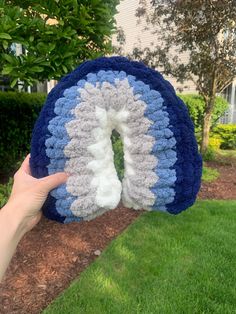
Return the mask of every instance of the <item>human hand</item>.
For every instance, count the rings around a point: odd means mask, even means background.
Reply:
[[[61,184],[65,183],[69,175],[64,172],[61,172],[39,179],[32,177],[30,170],[29,162],[30,154],[28,154],[21,166],[14,176],[14,182],[11,194],[7,204],[5,206],[9,208],[7,209],[12,211],[12,217],[17,220],[20,224],[22,229],[24,233],[32,229],[39,221],[41,217],[42,213],[41,208],[46,199],[49,192]]]

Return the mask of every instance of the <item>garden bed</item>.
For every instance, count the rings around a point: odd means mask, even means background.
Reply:
[[[47,219],[43,217],[39,224],[22,239],[8,269],[4,280],[0,286],[0,314],[38,314],[61,292],[69,285],[71,281],[81,273],[97,256],[108,244],[140,215],[143,211],[137,211],[119,206],[119,207],[104,214],[89,222],[73,223],[64,225]]]
[[[198,197],[202,199],[221,199],[225,200],[230,199],[236,199],[236,165],[234,162],[224,163],[220,163],[217,161],[206,162],[206,166],[210,167],[214,169],[217,169],[219,173],[219,177],[215,180],[211,182],[202,182],[201,188]]]

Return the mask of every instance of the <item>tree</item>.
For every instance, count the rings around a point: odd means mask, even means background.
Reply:
[[[24,85],[32,85],[33,83],[47,79],[58,79],[75,68],[79,64],[85,60],[97,57],[111,51],[111,46],[110,37],[114,29],[116,6],[120,0],[49,0],[40,0],[36,1],[26,0],[21,1],[17,0],[0,0],[0,71],[2,75],[10,78],[12,87],[20,80]],[[17,55],[14,48],[15,44],[21,44],[24,54]]]
[[[124,55],[124,46],[126,42],[126,38],[125,33],[122,27],[118,27],[116,28],[115,39],[115,43],[113,45],[113,53],[117,54],[118,55]]]
[[[216,94],[222,92],[232,81],[236,75],[236,0],[211,0],[207,1],[197,0],[192,1],[186,0],[153,0],[150,5],[144,0],[140,0],[140,4],[136,14],[139,19],[145,18],[148,26],[156,37],[152,47],[147,47],[142,50],[136,48],[133,52],[133,57],[140,59],[152,67],[157,67],[161,68],[163,73],[169,75],[176,77],[178,81],[183,83],[186,80],[193,80],[200,95],[204,98],[205,104],[204,117],[202,127],[202,131],[201,152],[204,153],[208,146],[209,134],[211,123],[212,114],[214,107]],[[188,52],[188,60],[184,62],[181,59],[181,54]]]

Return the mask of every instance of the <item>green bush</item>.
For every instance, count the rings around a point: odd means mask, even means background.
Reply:
[[[14,168],[16,162],[29,152],[32,129],[47,95],[32,93],[33,94],[14,92],[0,92],[0,173],[10,173]]]
[[[203,169],[202,176],[202,180],[205,182],[212,182],[216,180],[219,176],[219,171],[216,169],[209,167],[204,166]]]
[[[8,182],[5,184],[0,184],[0,208],[2,208],[7,202],[10,196],[12,188],[13,182],[13,178],[10,178]]]
[[[221,141],[220,148],[223,149],[236,149],[236,124],[219,124],[213,128],[212,133],[215,136],[213,137],[218,137]]]
[[[210,146],[215,150],[221,149],[220,148],[222,141],[219,137],[215,136],[213,136],[209,138],[209,146]]]
[[[203,154],[202,156],[204,161],[212,161],[216,159],[216,153],[215,149],[211,146],[209,145],[207,149]]]
[[[183,100],[187,107],[191,118],[193,122],[195,127],[195,131],[198,136],[197,139],[200,140],[199,134],[201,133],[205,105],[203,97],[197,94],[178,94],[179,97]],[[215,105],[212,118],[212,126],[215,126],[220,117],[224,114],[228,107],[228,102],[223,98],[219,96],[217,96],[215,101]]]
[[[114,163],[117,173],[119,179],[122,180],[124,176],[124,160],[123,145],[120,135],[117,131],[113,130],[111,138],[114,155]]]

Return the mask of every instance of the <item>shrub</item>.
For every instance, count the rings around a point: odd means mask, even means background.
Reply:
[[[207,149],[202,156],[204,161],[212,161],[216,159],[216,152],[213,147],[209,146],[208,147]]]
[[[203,97],[197,94],[178,94],[179,97],[183,100],[187,107],[191,118],[194,124],[195,128],[195,133],[200,134],[202,127],[202,125],[204,114],[205,105]],[[212,126],[216,125],[217,122],[227,109],[228,107],[228,102],[223,98],[219,96],[217,96],[215,101],[215,105],[212,118]],[[199,136],[197,140],[200,140]]]
[[[33,94],[14,92],[0,92],[0,173],[8,173],[12,171],[16,162],[29,152],[32,129],[47,95],[32,93]]]
[[[220,147],[222,149],[236,149],[236,124],[219,124],[213,128],[212,132],[216,138],[217,137],[220,138],[221,142]]]
[[[207,182],[211,182],[215,180],[219,177],[219,173],[218,170],[213,168],[204,166],[203,168],[202,179],[203,181]]]
[[[220,148],[222,141],[219,137],[213,137],[215,136],[209,138],[209,146],[210,146],[215,150],[221,149]]]
[[[10,196],[12,188],[13,182],[13,178],[10,178],[8,182],[5,184],[0,184],[0,208],[2,208],[7,202]]]
[[[124,160],[123,145],[120,135],[117,131],[113,130],[111,138],[114,155],[114,163],[117,173],[119,179],[122,180],[124,176]]]

